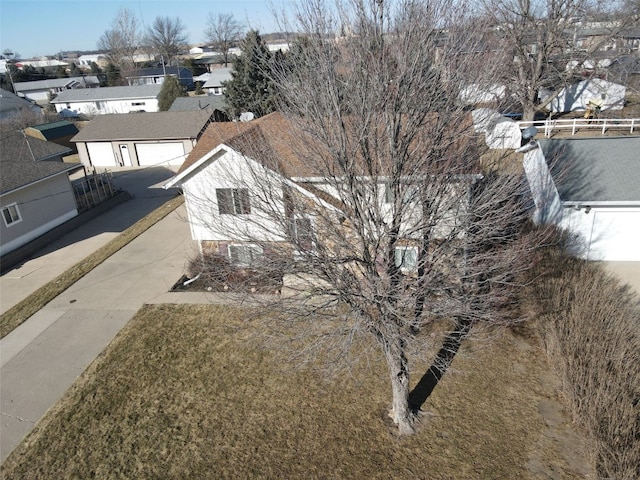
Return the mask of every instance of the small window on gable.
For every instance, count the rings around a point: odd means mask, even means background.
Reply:
[[[18,207],[17,203],[13,203],[2,208],[2,216],[6,226],[8,227],[14,224],[19,223],[22,219]]]
[[[413,272],[417,270],[418,258],[418,251],[417,247],[396,247],[395,252],[395,265],[405,272]]]
[[[262,257],[263,251],[261,247],[257,245],[239,245],[229,244],[228,249],[229,257],[232,264],[240,266],[250,266],[254,264]]]
[[[219,214],[233,214],[237,215],[244,214],[251,214],[250,199],[248,189],[216,189],[216,194],[218,205]]]

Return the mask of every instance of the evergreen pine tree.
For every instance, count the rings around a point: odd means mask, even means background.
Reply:
[[[224,83],[226,100],[231,118],[238,118],[242,112],[252,112],[257,118],[275,111],[275,91],[269,78],[271,65],[273,57],[265,42],[256,30],[250,30],[242,41],[240,47],[243,53],[234,59],[231,72],[232,79]]]
[[[186,93],[175,77],[171,76],[166,76],[164,80],[162,88],[160,92],[158,100],[159,110],[162,111],[167,111],[171,106],[175,99],[178,97],[186,96]]]

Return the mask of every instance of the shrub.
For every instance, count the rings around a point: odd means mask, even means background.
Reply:
[[[556,267],[534,284],[533,291],[535,300],[540,310],[540,333],[548,355],[561,377],[565,393],[570,401],[575,420],[585,428],[594,442],[596,468],[599,478],[627,479],[640,478],[640,310],[637,296],[626,286],[621,286],[619,280],[604,272],[599,265],[566,257],[560,251],[549,252],[547,264],[554,263]]]

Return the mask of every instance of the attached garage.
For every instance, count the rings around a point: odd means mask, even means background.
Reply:
[[[607,209],[594,209],[592,227],[589,243],[588,259],[614,261],[640,261],[640,209],[629,210]]]
[[[138,143],[135,145],[138,161],[140,166],[148,166],[161,164],[170,165],[181,165],[186,155],[185,149],[183,143],[174,143]]]
[[[87,143],[87,148],[90,162],[93,167],[112,167],[117,165],[116,159],[113,150],[112,142],[99,142],[97,143]]]
[[[582,138],[538,140],[538,147],[524,155],[524,167],[535,205],[534,220],[541,223],[553,223],[575,234],[579,241],[577,251],[584,259],[608,261],[640,261],[640,189],[637,180],[640,176],[640,163],[637,158],[640,147],[640,137],[617,137]]]

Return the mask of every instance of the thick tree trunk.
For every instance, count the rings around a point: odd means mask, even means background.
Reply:
[[[406,358],[400,346],[389,346],[385,351],[385,356],[390,375],[392,390],[392,408],[390,415],[394,422],[398,427],[399,435],[409,435],[414,433],[414,415],[410,408],[408,400],[409,396],[409,372]]]

